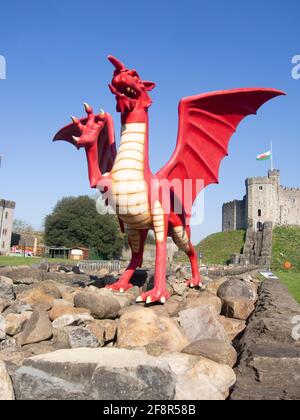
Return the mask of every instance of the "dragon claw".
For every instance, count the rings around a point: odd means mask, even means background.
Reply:
[[[72,136],[73,140],[77,143],[80,141],[80,137]]]
[[[133,287],[131,284],[127,283],[127,285],[124,281],[120,281],[120,280],[115,283],[107,286],[106,287],[107,289],[113,292],[125,293],[125,292]]]
[[[138,303],[145,302],[147,306],[148,305],[150,304],[159,303],[164,304],[169,299],[170,295],[167,291],[167,290],[155,288],[154,289],[146,293],[144,293],[137,298],[136,302]]]
[[[80,122],[75,116],[71,115],[71,120],[72,120],[74,124],[79,125]]]
[[[88,103],[84,103],[84,107],[87,114],[91,114],[93,113],[93,109],[92,108]]]
[[[190,288],[199,288],[197,287],[201,288],[202,287],[202,283],[201,279],[197,280],[196,279],[193,279],[186,281],[185,285]]]

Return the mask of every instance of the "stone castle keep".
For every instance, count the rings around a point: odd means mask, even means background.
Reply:
[[[243,200],[237,200],[224,204],[222,213],[223,217],[223,231],[228,231],[242,229],[246,229],[251,225],[255,231],[261,230],[265,222],[271,222],[273,226],[280,225],[296,225],[300,226],[300,189],[292,188],[285,188],[280,185],[280,170],[270,170],[267,177],[248,178],[246,181],[246,194]]]
[[[223,204],[222,215],[222,227],[223,231],[230,231],[242,229],[247,230],[245,243],[243,254],[238,256],[233,256],[233,262],[247,264],[268,265],[270,264],[272,249],[272,231],[275,226],[300,226],[300,189],[294,188],[287,188],[280,185],[280,170],[270,170],[267,177],[262,177],[248,178],[246,181],[246,194],[242,200],[236,200]]]

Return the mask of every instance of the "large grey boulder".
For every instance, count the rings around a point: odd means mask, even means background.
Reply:
[[[51,338],[53,334],[53,330],[52,325],[47,313],[41,310],[37,310],[33,312],[30,318],[25,325],[24,329],[17,337],[17,341],[19,345],[23,346],[27,344],[39,343],[40,342],[45,341]]]
[[[137,351],[111,348],[95,349],[83,349],[63,350],[25,360],[23,366],[13,374],[13,382],[17,400],[135,400],[170,400],[174,398],[175,392],[175,377],[167,362],[159,360],[146,354],[142,351]]]
[[[161,360],[165,360],[170,366],[176,377],[176,393],[174,399],[182,401],[191,400],[224,400],[228,397],[230,389],[234,385],[236,378],[234,371],[228,366],[220,364],[202,357],[197,357],[181,353],[166,353],[161,356]]]
[[[86,328],[82,327],[74,327],[69,329],[68,333],[69,343],[71,348],[98,348],[99,346],[99,341],[93,333]]]
[[[149,346],[156,345],[163,351],[180,351],[187,346],[190,342],[180,329],[176,321],[166,317],[159,316],[150,309],[142,307],[131,307],[121,316],[118,324],[117,341],[117,346],[120,348],[128,348]]]
[[[80,292],[75,295],[74,303],[76,307],[89,309],[91,313],[95,318],[102,319],[113,319],[117,317],[119,310],[120,312],[121,306],[116,298],[112,295],[100,295],[95,293],[87,292]]]
[[[217,315],[214,307],[210,305],[205,305],[194,308],[188,309],[183,311],[179,312],[179,322],[182,329],[188,339],[192,342],[202,339],[215,339],[229,341],[229,339],[227,334]]]
[[[248,284],[244,281],[237,278],[233,278],[228,280],[220,285],[220,286],[217,293],[218,297],[222,299],[233,298],[245,298],[251,300],[255,300],[256,296],[255,297],[254,293],[249,284]]]

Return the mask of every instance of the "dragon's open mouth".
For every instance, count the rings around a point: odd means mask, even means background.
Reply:
[[[126,97],[130,99],[136,100],[139,98],[140,94],[141,93],[137,90],[133,88],[128,85],[121,84],[117,85],[116,84],[114,85],[110,84],[109,86],[113,94],[120,98],[122,97]]]

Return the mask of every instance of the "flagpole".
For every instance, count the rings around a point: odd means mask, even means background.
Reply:
[[[273,143],[271,140],[271,171],[275,170],[274,169],[273,160]]]

